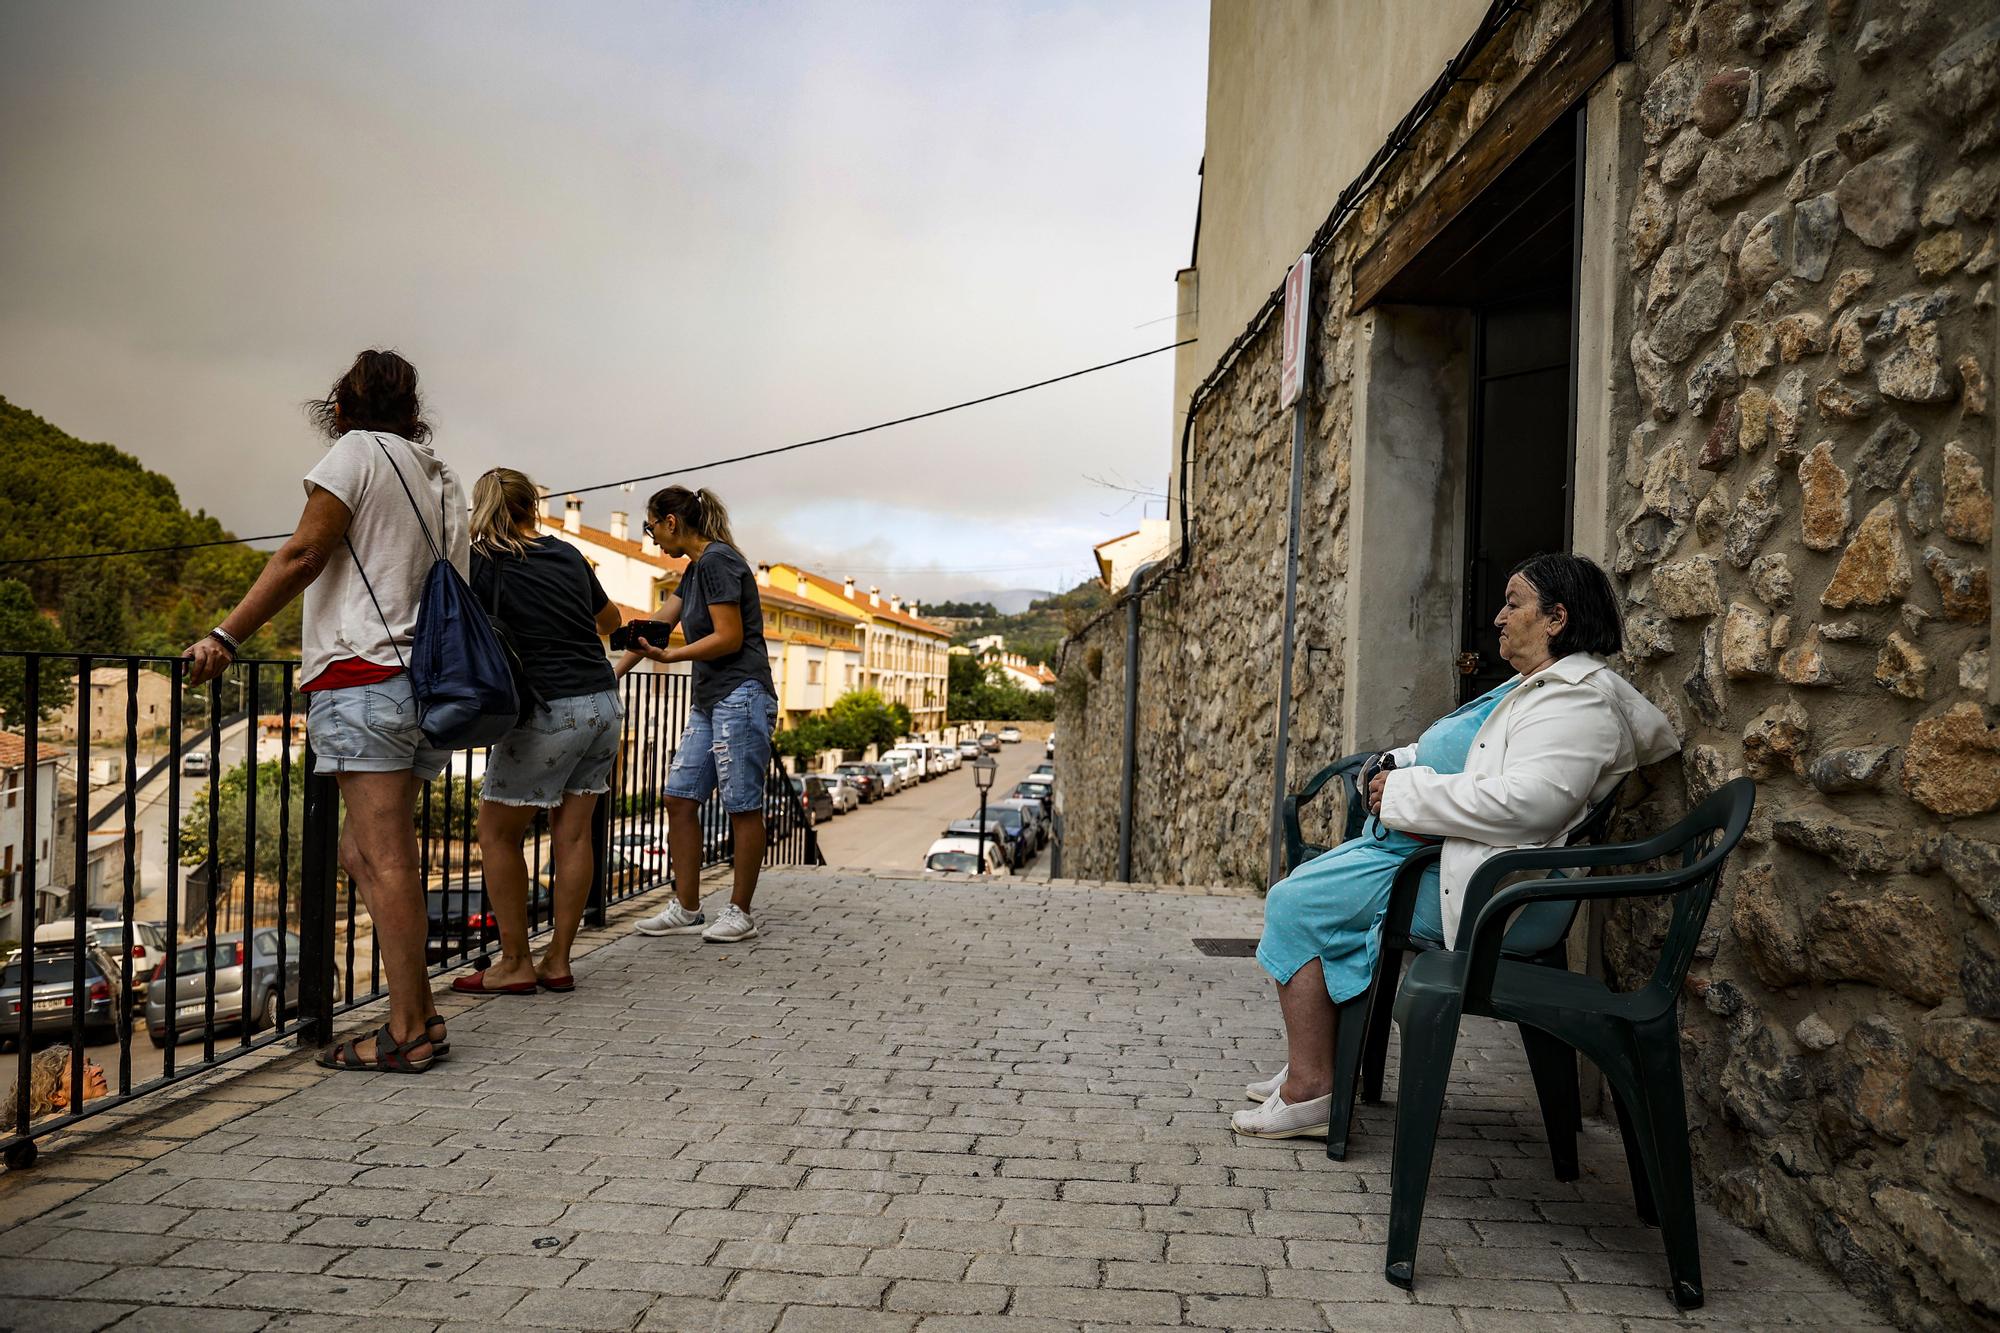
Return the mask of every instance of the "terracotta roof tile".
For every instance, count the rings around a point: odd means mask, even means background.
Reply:
[[[920,632],[947,638],[950,632],[944,627],[891,608],[886,601],[878,607],[869,607],[860,594],[851,602],[857,615],[885,620]],[[837,597],[845,598],[845,586],[816,573],[793,566],[787,566],[803,576],[810,582]]]

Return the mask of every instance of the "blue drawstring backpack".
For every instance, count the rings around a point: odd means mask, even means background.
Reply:
[[[442,550],[386,444],[377,438],[410,502],[435,558],[420,595],[410,659],[404,662],[399,648],[396,655],[409,674],[422,732],[434,746],[452,749],[479,748],[501,740],[525,712],[517,681],[525,678],[511,644]],[[348,550],[394,646],[394,636],[350,540]],[[444,535],[445,517],[441,499],[438,538]]]

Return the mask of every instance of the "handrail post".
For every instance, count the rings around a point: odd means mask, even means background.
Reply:
[[[323,1045],[331,1039],[335,990],[334,898],[339,881],[338,846],[338,787],[332,776],[315,773],[313,751],[308,738],[303,763],[305,790],[303,825],[301,832],[301,895],[299,921],[301,948],[297,1044],[302,1047]]]

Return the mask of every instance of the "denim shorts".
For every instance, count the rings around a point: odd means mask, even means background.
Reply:
[[[315,757],[315,771],[320,774],[414,771],[420,780],[429,781],[445,770],[451,751],[431,745],[421,730],[409,676],[403,673],[380,683],[310,692],[307,719],[308,731]]]
[[[608,691],[549,700],[491,748],[482,787],[482,799],[510,806],[557,807],[566,795],[593,795],[607,793],[619,738],[622,710],[616,691]]]
[[[666,795],[702,802],[719,787],[724,807],[732,815],[762,810],[770,758],[777,700],[757,681],[745,682],[709,711],[693,707],[670,770],[666,787]]]

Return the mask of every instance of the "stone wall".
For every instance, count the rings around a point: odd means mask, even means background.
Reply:
[[[2000,751],[1991,668],[1994,280],[2000,151],[2000,0],[1638,0],[1628,26],[1635,102],[1622,117],[1617,310],[1584,346],[1616,332],[1615,363],[1580,371],[1609,378],[1610,437],[1578,441],[1612,491],[1596,540],[1629,604],[1627,672],[1676,722],[1684,758],[1643,776],[1624,827],[1656,828],[1737,772],[1759,781],[1759,813],[1719,898],[1685,1008],[1687,1075],[1699,1173],[1718,1205],[1798,1253],[1817,1256],[1913,1328],[1969,1328],[2000,1315]],[[1261,882],[1270,805],[1290,419],[1276,407],[1276,326],[1247,352],[1196,418],[1190,558],[1142,603],[1135,877],[1170,882]],[[1319,296],[1293,700],[1292,785],[1355,743],[1341,731],[1356,350],[1364,320],[1348,317],[1351,264],[1569,23],[1576,6],[1538,4],[1512,23],[1314,266]],[[1115,870],[1125,647],[1123,605],[1067,646],[1060,718],[1068,874],[1109,877]],[[1604,929],[1605,968],[1622,985],[1649,969],[1660,916],[1630,908]]]
[[[1759,780],[1758,818],[1728,877],[1686,1010],[1688,1080],[1702,1166],[1726,1212],[1830,1263],[1913,1325],[1966,1326],[2000,1311],[2000,737],[1989,724],[1994,211],[2000,188],[2000,4],[1745,3],[1726,1],[1643,13],[1636,56],[1643,163],[1626,237],[1633,330],[1628,352],[1644,418],[1632,424],[1615,551],[1629,604],[1629,671],[1682,730],[1685,793],[1665,792],[1657,818],[1740,772]],[[1613,978],[1630,981],[1649,966],[1657,916],[1636,911],[1614,920],[1605,945]]]

